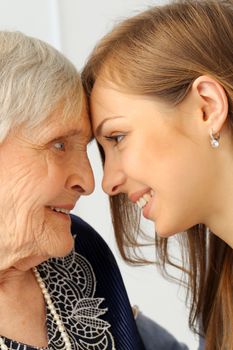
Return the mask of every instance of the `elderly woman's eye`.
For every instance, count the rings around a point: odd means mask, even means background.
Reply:
[[[54,144],[54,148],[58,150],[59,151],[65,151],[65,143],[63,142],[55,142]]]

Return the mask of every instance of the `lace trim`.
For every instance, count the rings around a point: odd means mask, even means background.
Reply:
[[[85,258],[74,251],[72,251],[69,255],[63,258],[54,258],[41,264],[38,269],[53,301],[53,303],[65,326],[74,350],[116,350],[113,337],[110,331],[110,324],[100,317],[106,313],[107,308],[101,308],[100,305],[104,300],[104,298],[95,298],[96,286],[96,278],[91,265]],[[56,325],[47,309],[48,350],[63,350],[63,343]],[[37,348],[14,342],[6,339],[6,344],[10,349],[18,350],[37,349]]]

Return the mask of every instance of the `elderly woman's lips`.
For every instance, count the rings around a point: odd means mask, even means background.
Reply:
[[[67,220],[67,219],[70,220],[70,215],[69,217],[70,211],[71,209],[62,208],[58,207],[54,207],[50,206],[49,207],[45,207],[51,212],[58,216]]]
[[[65,214],[69,214],[70,212],[70,210],[68,209],[56,207],[52,207],[51,205],[50,209],[54,210],[52,211],[60,212]]]

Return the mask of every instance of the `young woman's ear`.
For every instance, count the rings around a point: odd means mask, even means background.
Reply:
[[[192,88],[193,91],[198,94],[201,99],[202,99],[203,121],[205,121],[207,127],[210,133],[219,134],[227,118],[228,112],[228,101],[226,93],[223,87],[215,80],[207,76],[199,76],[194,82]]]

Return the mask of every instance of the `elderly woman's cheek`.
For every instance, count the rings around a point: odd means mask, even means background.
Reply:
[[[1,182],[0,191],[0,240],[4,244],[0,246],[3,247],[5,252],[9,251],[11,256],[9,259],[13,259],[12,262],[16,259],[24,258],[25,256],[29,255],[34,246],[33,226],[34,226],[33,222],[36,215],[36,204],[35,206],[36,199],[35,195],[36,189],[34,182],[35,178],[31,169],[21,166],[15,166],[10,169],[10,176],[5,177],[5,171],[0,171],[0,178]],[[41,216],[42,213],[38,214]]]

